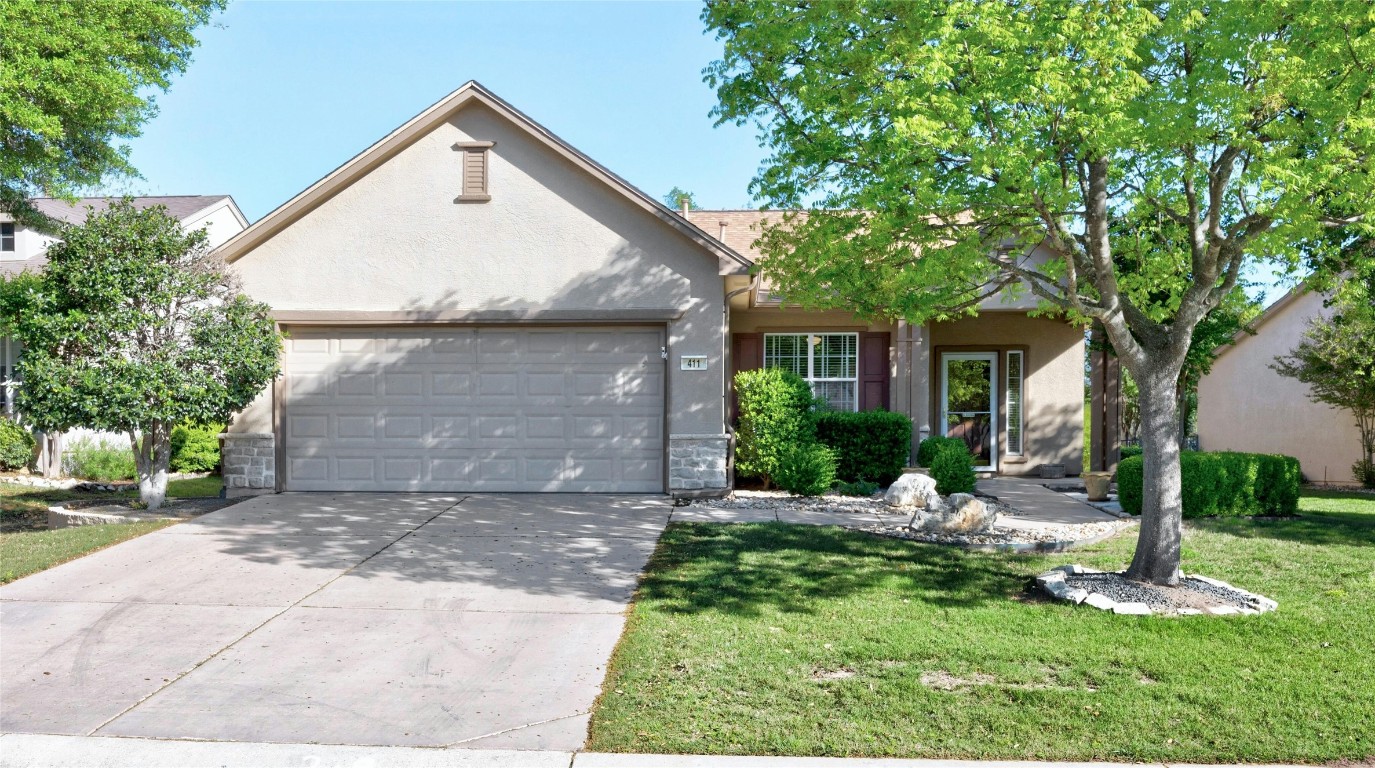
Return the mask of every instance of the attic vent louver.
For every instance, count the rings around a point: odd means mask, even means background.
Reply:
[[[494,141],[466,141],[454,144],[453,149],[461,153],[461,185],[460,194],[454,202],[486,202],[491,199],[488,188],[488,157],[490,148],[494,146]]]

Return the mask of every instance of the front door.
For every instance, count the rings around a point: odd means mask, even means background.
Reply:
[[[941,358],[941,435],[963,439],[974,457],[975,468],[980,471],[997,471],[997,406],[998,400],[996,388],[998,355],[995,351],[970,353],[944,353]]]

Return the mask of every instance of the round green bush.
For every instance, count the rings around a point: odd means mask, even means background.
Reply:
[[[218,438],[224,427],[218,424],[203,425],[181,425],[174,428],[170,437],[172,453],[169,467],[175,472],[212,472],[220,465],[220,448]]]
[[[814,443],[815,427],[810,413],[815,399],[806,381],[790,372],[779,369],[760,369],[740,372],[734,379],[739,405],[735,468],[741,476],[762,478],[767,483],[774,479],[784,450],[790,446]]]
[[[833,451],[819,442],[789,444],[781,453],[779,463],[773,478],[780,488],[791,493],[802,496],[818,496],[830,490],[835,483],[836,459]]]
[[[882,485],[889,485],[901,475],[910,453],[912,426],[911,419],[903,414],[879,410],[857,412],[826,411],[815,414],[816,434],[818,440],[832,449],[837,457],[837,477],[846,482],[872,481]]]
[[[33,452],[36,442],[30,431],[16,422],[7,418],[0,417],[0,469],[9,470],[16,470],[27,466],[33,457]]]
[[[937,453],[944,448],[958,446],[968,450],[963,440],[959,438],[942,436],[932,436],[923,440],[918,447],[917,460],[918,466],[929,468],[933,466],[933,462]]]
[[[963,440],[956,440],[956,445],[946,445],[936,453],[931,462],[930,471],[936,482],[936,492],[944,496],[956,493],[973,493],[976,483],[976,477],[973,467],[974,460]]]

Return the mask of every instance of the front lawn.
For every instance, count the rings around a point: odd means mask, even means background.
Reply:
[[[78,500],[127,499],[138,497],[136,491],[112,492],[87,492],[40,488],[0,481],[0,583],[5,583],[60,564],[111,545],[148,533],[171,524],[176,521],[155,521],[127,524],[84,526],[55,530],[46,530],[47,507],[61,502]],[[221,486],[220,476],[169,481],[168,494],[171,498],[218,497]]]
[[[1299,518],[1280,520],[1200,520],[1189,524],[1183,552],[1185,570],[1217,577],[1279,600],[1279,612],[1256,617],[1167,619],[1118,616],[1081,607],[1043,603],[1027,591],[1034,575],[1058,563],[1077,562],[1104,569],[1122,569],[1131,557],[1134,533],[1073,553],[1038,557],[973,553],[830,528],[775,524],[670,526],[651,561],[592,721],[589,749],[598,751],[1181,762],[1319,762],[1375,755],[1375,497],[1315,492],[1304,497]]]

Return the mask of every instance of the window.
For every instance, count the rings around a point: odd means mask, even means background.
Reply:
[[[1006,405],[1005,410],[1007,421],[1007,453],[1013,455],[1023,455],[1023,351],[1010,349],[1007,353],[1006,371]]]
[[[456,143],[452,148],[461,153],[461,171],[460,194],[455,202],[485,202],[491,200],[488,188],[488,156],[490,148],[494,146],[494,142],[484,141],[467,141]]]
[[[782,368],[797,374],[808,382],[814,394],[838,410],[858,411],[858,333],[817,333],[812,334],[765,334],[764,364],[766,368]]]
[[[15,224],[10,221],[5,223],[0,223],[0,251],[7,252],[14,252],[16,249]]]

